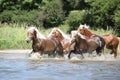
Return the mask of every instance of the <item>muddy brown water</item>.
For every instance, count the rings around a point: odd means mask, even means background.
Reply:
[[[47,58],[37,59],[29,58],[27,53],[17,53],[19,52],[14,53],[10,52],[4,53],[5,52],[0,52],[0,80],[120,80],[120,61],[119,59],[109,58],[107,56],[107,59],[102,57],[83,59],[84,60],[78,59],[70,59],[72,60],[64,59]]]

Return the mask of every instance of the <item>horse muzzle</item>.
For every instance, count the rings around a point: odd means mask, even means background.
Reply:
[[[29,38],[27,38],[26,41],[28,43],[30,43],[31,39]]]

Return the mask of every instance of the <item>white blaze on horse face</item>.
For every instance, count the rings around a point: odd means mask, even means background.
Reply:
[[[31,38],[28,31],[27,36],[26,40],[28,44],[31,40]]]

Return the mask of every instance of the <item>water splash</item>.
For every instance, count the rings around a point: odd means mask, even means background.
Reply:
[[[32,53],[29,58],[29,59],[33,59],[37,60],[42,58],[42,57],[37,51],[36,53]]]

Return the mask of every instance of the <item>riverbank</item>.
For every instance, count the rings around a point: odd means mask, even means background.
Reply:
[[[48,58],[48,55],[43,55],[41,58],[38,53],[32,54],[30,57],[29,54],[31,51],[30,49],[22,50],[24,49],[19,50],[21,49],[17,49],[15,50],[0,50],[0,59],[26,59],[35,60],[39,60],[45,62],[43,61],[47,62],[56,61],[54,62],[59,61],[63,61],[63,62],[67,61],[75,63],[73,62],[77,63],[75,62],[91,62],[106,61],[120,61],[120,55],[116,56],[118,57],[116,58],[113,57],[115,56],[108,53],[103,54],[105,55],[102,54],[101,56],[96,56],[93,54],[92,56],[88,56],[87,52],[85,55],[84,53],[84,59],[81,59],[81,56],[79,54],[75,55],[76,54],[71,55],[71,59],[67,59],[69,58],[67,56],[69,55],[64,55],[64,57],[60,58]]]
[[[9,50],[0,50],[0,53],[27,53],[31,52],[31,49],[24,49],[26,50],[20,49],[14,49],[16,50],[11,49]]]

